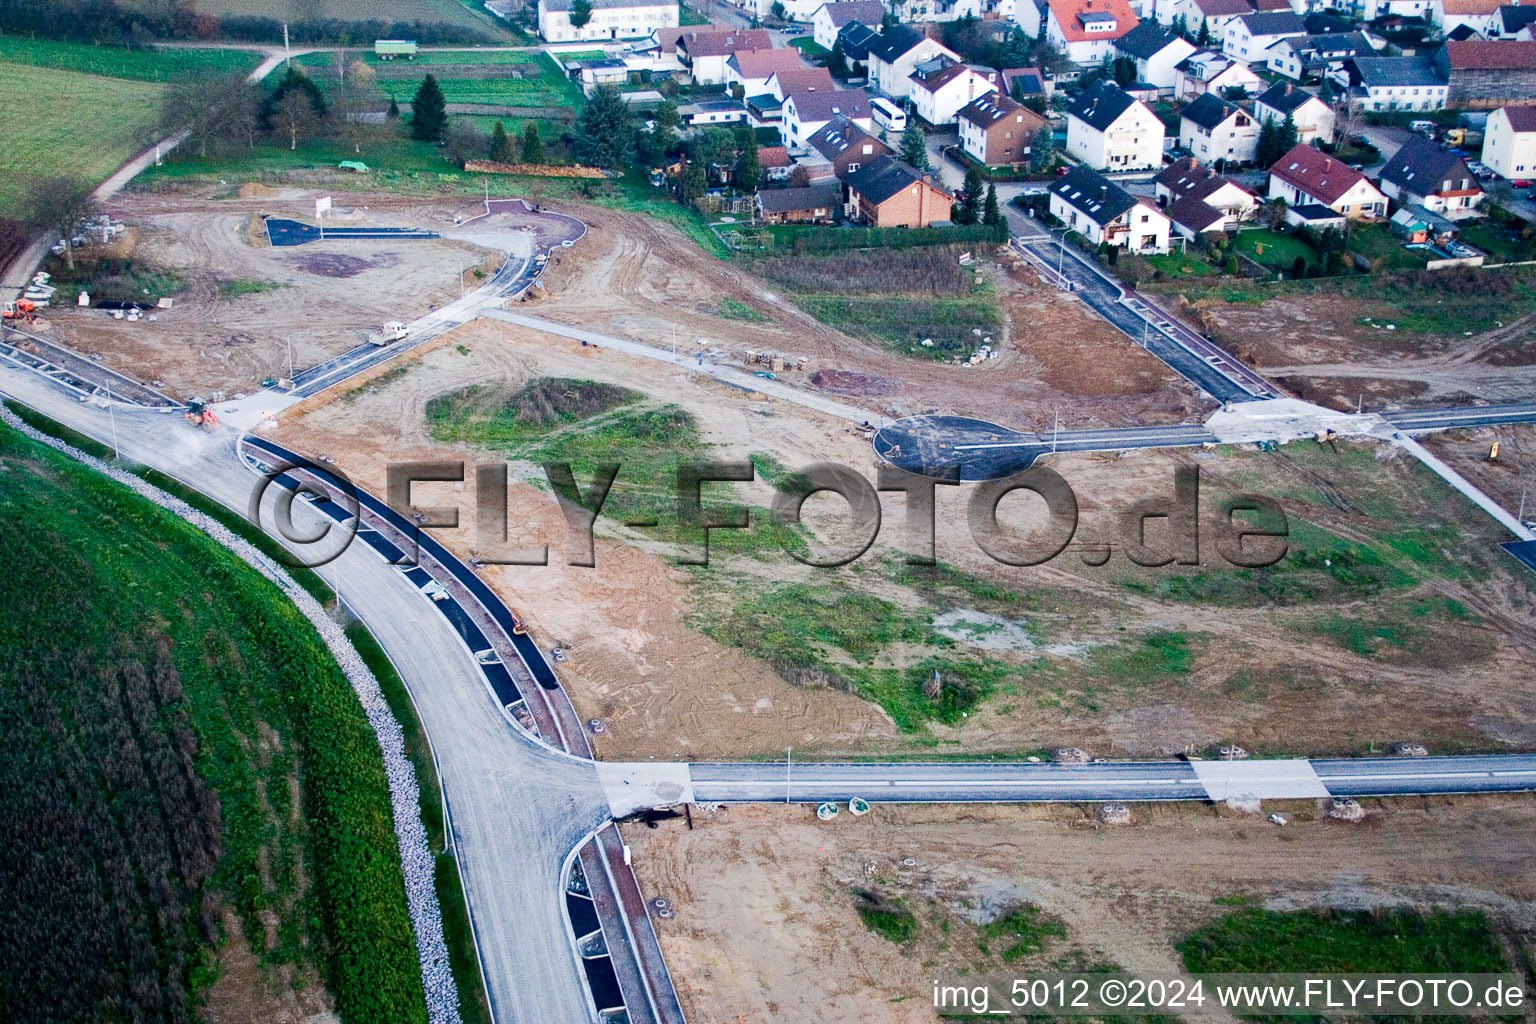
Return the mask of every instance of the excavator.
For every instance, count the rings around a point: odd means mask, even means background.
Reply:
[[[7,324],[24,322],[30,325],[35,325],[37,321],[35,302],[27,299],[7,300],[0,307],[0,320]]]
[[[188,401],[187,409],[184,415],[188,422],[207,431],[215,430],[219,422],[217,417],[202,398],[193,398]]]

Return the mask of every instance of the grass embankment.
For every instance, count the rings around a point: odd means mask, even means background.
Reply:
[[[137,81],[162,83],[193,74],[218,73],[249,73],[259,66],[263,58],[259,52],[244,49],[164,48],[127,49],[11,36],[6,36],[0,46],[0,61]]]
[[[1331,910],[1283,912],[1252,908],[1228,915],[1194,932],[1178,945],[1188,970],[1199,973],[1298,972],[1411,974],[1434,972],[1501,973],[1510,969],[1499,938],[1482,911],[1436,911],[1424,914],[1401,908],[1366,911]]]
[[[67,173],[95,182],[103,181],[152,140],[164,86],[154,81],[135,81],[0,61],[0,136],[6,143],[0,150],[0,216],[21,216],[19,206],[31,185],[41,177]]]
[[[11,962],[33,965],[0,979],[0,1001],[29,1015],[111,1020],[131,1003],[136,1017],[184,1021],[212,976],[208,951],[220,939],[219,908],[231,907],[263,967],[310,966],[325,980],[343,1020],[426,1020],[382,762],[376,741],[348,683],[304,618],[277,590],[201,533],[124,488],[9,430],[0,429],[0,498],[10,517],[0,553],[24,586],[6,589],[0,625],[0,730],[11,754],[0,816],[9,834],[30,838],[0,863],[8,899],[0,910],[0,948]]]
[[[939,246],[916,249],[879,249],[862,251],[761,257],[753,261],[753,271],[786,290],[796,304],[826,324],[917,358],[944,359],[969,356],[982,342],[975,329],[988,336],[1002,327],[1001,311],[991,282],[978,282],[974,269],[961,266],[956,259],[965,247]]]
[[[323,5],[313,5],[313,16],[348,21],[440,22],[485,30],[497,27],[500,20],[457,0],[394,0],[386,6],[381,6],[377,0],[327,0]],[[227,14],[266,17],[282,17],[289,9],[273,6],[270,0],[200,0],[196,5],[201,13],[218,15]],[[504,28],[497,34],[511,35]]]

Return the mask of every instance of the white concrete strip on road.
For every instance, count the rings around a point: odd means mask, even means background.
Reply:
[[[1506,510],[1497,502],[1418,442],[1395,430],[1391,439],[1422,462],[1522,540],[1527,541],[1536,540],[1536,533],[1524,525],[1517,517]]]
[[[646,808],[694,801],[694,793],[688,765],[680,762],[653,763],[600,762],[596,763],[598,779],[608,799],[614,818],[621,818]]]
[[[1339,412],[1294,398],[1282,398],[1245,402],[1233,402],[1212,414],[1205,422],[1206,428],[1224,443],[1248,443],[1262,441],[1282,442],[1295,439],[1319,437],[1329,430],[1338,435],[1381,437],[1384,429],[1384,422],[1374,414],[1359,415]]]
[[[1232,798],[1250,797],[1264,799],[1330,797],[1330,793],[1309,762],[1303,759],[1226,761],[1195,761],[1190,763],[1211,801],[1220,803]]]

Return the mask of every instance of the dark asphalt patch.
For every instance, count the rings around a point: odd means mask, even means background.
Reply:
[[[915,476],[942,477],[951,467],[960,466],[961,481],[979,481],[1005,478],[1028,469],[1040,455],[1050,450],[1050,443],[1041,443],[1038,435],[1020,433],[984,420],[955,416],[926,415],[904,418],[882,428],[875,434],[874,445],[880,457]],[[995,444],[1005,447],[968,449],[964,446]]]
[[[322,235],[320,228],[285,218],[268,218],[264,223],[270,243],[275,247],[289,247],[307,244],[321,239]],[[410,228],[350,228],[325,228],[323,237],[327,239],[432,239],[440,237],[437,232]]]

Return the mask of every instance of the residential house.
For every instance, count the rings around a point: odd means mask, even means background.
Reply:
[[[850,71],[861,75],[867,73],[868,54],[870,46],[879,39],[879,34],[876,30],[861,22],[855,21],[842,26],[838,34],[838,39],[841,43]]]
[[[1272,72],[1297,82],[1309,81],[1342,67],[1344,61],[1356,56],[1374,56],[1375,52],[1365,36],[1358,32],[1298,36],[1284,39],[1269,48],[1266,52],[1266,66]]]
[[[805,147],[807,140],[834,118],[845,117],[868,133],[874,131],[867,96],[863,91],[848,90],[818,91],[790,93],[783,103],[783,122],[780,129],[784,144],[792,150],[799,151]]]
[[[1188,102],[1204,92],[1212,92],[1219,96],[1238,91],[1245,95],[1254,93],[1263,88],[1263,80],[1243,63],[1210,51],[1199,51],[1175,66],[1174,98]]]
[[[1265,65],[1268,49],[1285,38],[1307,35],[1305,26],[1299,16],[1289,9],[1282,11],[1267,11],[1233,18],[1227,23],[1223,37],[1223,54],[1251,65]]]
[[[1428,19],[1431,15],[1432,0],[1363,0],[1361,8],[1361,21],[1368,23],[1384,17],[1412,17]]]
[[[1493,28],[1493,21],[1503,0],[1430,0],[1428,17],[1448,39],[1457,28],[1464,26],[1474,31],[1483,38],[1488,38]]]
[[[1094,244],[1107,244],[1139,253],[1162,253],[1167,251],[1171,225],[1168,217],[1150,200],[1139,200],[1103,176],[1086,167],[1077,167],[1051,184],[1048,190],[1050,213]]]
[[[1536,176],[1536,106],[1503,106],[1491,112],[1486,123],[1481,162],[1504,178],[1529,180]]]
[[[1500,5],[1491,27],[1490,38],[1501,39],[1529,39],[1531,27],[1536,24],[1536,6],[1517,4]]]
[[[1496,41],[1447,41],[1434,58],[1437,66],[1447,79],[1449,87],[1446,105],[1456,109],[1488,109],[1512,103],[1525,102],[1536,96],[1536,41],[1500,40]]]
[[[901,99],[908,97],[911,84],[910,77],[918,64],[942,55],[960,63],[961,57],[937,41],[905,25],[898,25],[876,37],[868,46],[868,76],[872,85],[885,96]]]
[[[674,71],[683,70],[683,66],[677,52],[678,40],[686,33],[728,32],[732,30],[732,25],[712,23],[700,26],[671,26],[655,30],[645,45],[637,47],[634,52],[648,56],[654,68],[659,70]]]
[[[941,55],[918,65],[910,77],[910,111],[934,127],[953,124],[958,110],[980,96],[997,93],[1001,84],[1001,75],[995,70],[964,65]]]
[[[1299,143],[1270,168],[1268,196],[1283,199],[1292,208],[1315,206],[1325,207],[1336,215],[1351,219],[1367,219],[1385,216],[1387,199],[1362,173],[1353,170],[1346,164],[1309,145]]]
[[[1415,137],[1409,139],[1385,165],[1378,176],[1382,193],[1404,205],[1417,205],[1449,217],[1471,216],[1485,195],[1475,175],[1468,168],[1463,158],[1450,152],[1427,138]]]
[[[1255,158],[1261,123],[1240,107],[1210,92],[1198,97],[1181,111],[1179,146],[1203,162],[1231,164],[1252,162]]]
[[[1165,30],[1154,20],[1146,20],[1117,40],[1114,45],[1117,55],[1131,58],[1136,62],[1137,80],[1155,86],[1162,92],[1171,94],[1174,88],[1176,65],[1197,51],[1192,43]]]
[[[805,223],[812,224],[826,224],[834,221],[841,206],[841,188],[834,183],[809,185],[805,187],[761,190],[757,193],[756,202],[760,219],[767,224]]]
[[[1345,69],[1350,81],[1349,101],[1368,111],[1432,111],[1446,108],[1448,92],[1447,78],[1433,57],[1356,57],[1346,62]]]
[[[839,88],[835,80],[824,67],[801,66],[788,71],[777,72],[768,79],[763,91],[781,102],[793,92],[833,91]]]
[[[1001,95],[993,94],[976,99],[957,113],[961,149],[981,164],[988,166],[1015,166],[1025,163],[1029,155],[1032,140],[1039,130],[1051,131],[1046,119],[1016,101]]]
[[[836,117],[807,139],[808,156],[799,162],[809,169],[813,180],[824,177],[845,180],[849,174],[881,157],[894,155],[894,149],[844,117]]]
[[[952,196],[934,184],[931,178],[892,156],[882,156],[847,174],[848,214],[851,220],[877,227],[928,227],[937,222],[948,222],[951,218]]]
[[[792,71],[806,66],[797,49],[787,48],[737,51],[728,57],[725,64],[724,83],[728,92],[734,93],[736,85],[742,87],[742,96],[754,96],[765,92],[768,80],[776,73],[782,71]]]
[[[679,105],[678,109],[681,121],[686,127],[702,127],[733,124],[746,121],[748,112],[742,103],[730,98],[712,98]]]
[[[674,2],[658,2],[654,0],[589,0],[591,9],[589,20],[579,28],[571,24],[572,0],[539,0],[537,10],[539,35],[545,42],[601,41],[644,38],[659,30],[679,25],[679,6]]]
[[[1087,67],[1105,63],[1113,59],[1115,42],[1137,27],[1139,20],[1126,0],[1049,0],[1045,14],[1045,37],[1049,44],[1080,66]]]
[[[726,75],[726,64],[730,57],[739,51],[768,50],[773,48],[772,39],[766,29],[732,29],[722,32],[686,31],[678,37],[676,45],[680,62],[698,84],[724,84]]]
[[[1262,124],[1269,121],[1283,122],[1289,116],[1297,133],[1297,141],[1310,144],[1316,141],[1331,143],[1334,135],[1336,118],[1335,110],[1313,93],[1289,82],[1274,84],[1256,99],[1254,106],[1254,117]]]
[[[898,20],[908,23],[923,22],[946,22],[969,18],[980,18],[992,0],[891,0],[891,8]]]
[[[1140,170],[1161,167],[1164,144],[1164,127],[1161,120],[1149,106],[1134,99],[1110,82],[1099,82],[1081,94],[1068,110],[1067,153],[1095,169],[1115,171]]]
[[[1196,234],[1214,230],[1234,231],[1241,223],[1251,219],[1261,204],[1259,197],[1246,187],[1218,173],[1190,156],[1175,162],[1158,175],[1153,184],[1158,203],[1166,207],[1177,229],[1180,225],[1194,230]],[[1215,212],[1215,218],[1194,208],[1196,202]],[[1180,216],[1175,216],[1174,207],[1180,208]]]
[[[1259,9],[1251,0],[1157,0],[1157,20],[1165,24],[1170,24],[1181,16],[1184,20],[1186,30],[1198,39],[1202,34],[1214,44],[1224,39],[1227,26],[1234,18],[1254,13]]]
[[[878,25],[884,14],[884,6],[881,0],[840,0],[840,2],[823,3],[812,15],[813,39],[820,46],[830,51],[837,40],[839,32],[845,25],[855,21],[868,25]]]

